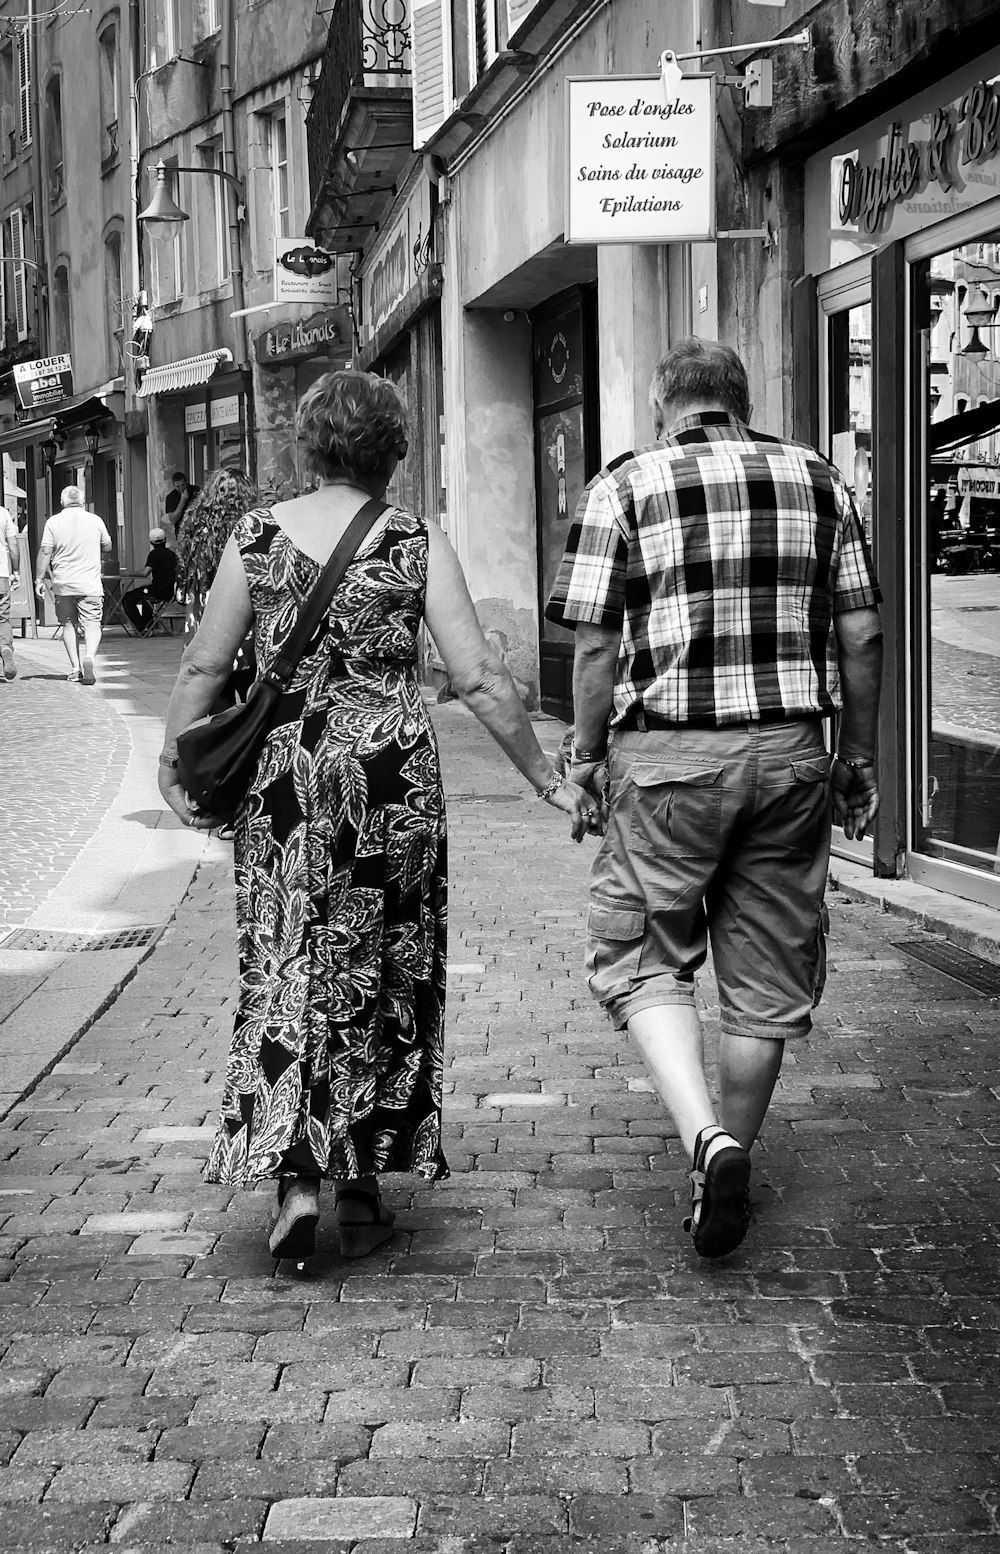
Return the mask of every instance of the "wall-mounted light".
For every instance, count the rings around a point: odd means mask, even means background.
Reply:
[[[101,439],[101,429],[99,424],[91,421],[86,427],[84,433],[84,442],[92,462],[96,456]]]
[[[169,169],[161,159],[155,167],[157,181],[152,199],[144,210],[139,212],[136,219],[148,227],[152,236],[165,240],[172,239],[179,234],[184,222],[191,218],[175,201],[168,186],[168,175],[173,174],[205,174],[222,179],[236,190],[238,201],[237,219],[242,221],[245,214],[245,193],[242,181],[221,169],[208,166],[196,167],[174,166]]]
[[[61,444],[51,432],[48,437],[39,445],[42,458],[47,470],[51,473],[60,451]]]

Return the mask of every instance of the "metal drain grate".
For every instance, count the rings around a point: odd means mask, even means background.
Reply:
[[[987,996],[1000,996],[1000,966],[948,943],[938,943],[914,939],[894,942],[895,946],[916,960],[943,972],[963,984]]]
[[[159,927],[151,926],[94,934],[28,929],[15,930],[0,946],[4,950],[79,952],[109,951],[151,945],[161,932]]]

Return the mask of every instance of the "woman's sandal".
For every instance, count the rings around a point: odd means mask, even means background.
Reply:
[[[394,1214],[383,1205],[379,1194],[352,1187],[345,1187],[336,1189],[335,1199],[340,1236],[341,1253],[346,1258],[355,1259],[367,1256],[380,1245],[390,1239],[394,1232]],[[366,1218],[341,1218],[339,1210],[344,1203],[361,1205],[366,1212]]]
[[[279,1241],[274,1241],[282,1206],[290,1188],[299,1179],[294,1176],[280,1176],[278,1183],[278,1214],[269,1239],[269,1249],[274,1260],[294,1260],[301,1270],[304,1261],[314,1253],[316,1229],[319,1221],[318,1205],[314,1210],[307,1210],[297,1215]]]
[[[693,1167],[690,1173],[692,1188],[692,1214],[683,1221],[684,1229],[692,1234],[695,1248],[699,1255],[708,1258],[721,1257],[734,1250],[745,1239],[750,1223],[749,1183],[751,1158],[739,1142],[719,1126],[702,1129],[695,1139]],[[705,1163],[709,1147],[716,1139],[721,1142]]]

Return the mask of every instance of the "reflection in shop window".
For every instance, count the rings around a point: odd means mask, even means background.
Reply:
[[[918,851],[1000,874],[1000,445],[1000,258],[994,239],[950,250],[915,267],[917,329],[923,333],[927,416],[923,495],[923,553],[924,671],[919,700],[922,739],[917,788],[916,837]]]

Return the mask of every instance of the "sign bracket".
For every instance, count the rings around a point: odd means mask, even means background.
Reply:
[[[717,239],[738,239],[757,238],[762,240],[769,255],[777,248],[777,235],[769,223],[765,223],[761,228],[718,230],[716,234]]]

